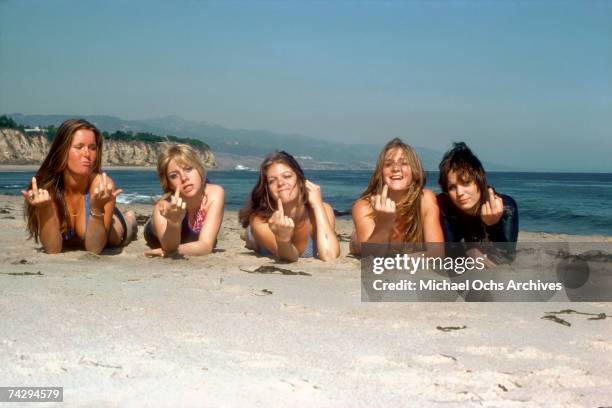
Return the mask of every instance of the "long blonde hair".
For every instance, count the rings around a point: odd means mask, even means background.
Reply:
[[[68,119],[61,124],[46,156],[36,174],[37,185],[39,189],[47,189],[57,209],[57,214],[61,233],[65,232],[67,227],[66,221],[67,215],[67,209],[64,197],[64,181],[63,172],[67,168],[69,152],[74,135],[78,130],[85,129],[94,132],[97,156],[92,168],[92,175],[98,174],[101,170],[103,139],[101,132],[91,123],[83,119]],[[36,214],[36,208],[25,199],[24,217],[27,221],[28,239],[34,238],[38,244],[39,238],[39,231],[38,218]],[[30,181],[27,190],[33,189]]]
[[[205,194],[206,180],[206,171],[198,154],[191,146],[184,144],[166,144],[158,156],[157,165],[157,172],[163,192],[163,194],[160,200],[164,200],[173,194],[174,192],[167,177],[167,168],[171,160],[175,160],[178,165],[183,166],[187,165],[195,168],[202,179],[202,193]]]
[[[379,155],[375,170],[371,178],[367,187],[359,198],[368,200],[373,196],[377,194],[381,194],[384,184],[383,173],[384,162],[386,154],[391,150],[398,148],[402,149],[411,168],[412,176],[412,182],[407,190],[403,195],[400,201],[396,203],[396,210],[399,217],[403,222],[404,238],[404,242],[424,242],[424,237],[423,228],[420,208],[421,204],[422,191],[426,182],[426,175],[421,162],[415,150],[398,138],[395,138],[386,144]],[[373,210],[369,216],[374,217]]]

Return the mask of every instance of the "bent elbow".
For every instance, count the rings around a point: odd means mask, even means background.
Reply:
[[[282,262],[289,263],[293,263],[298,261],[299,257],[299,256],[292,257],[278,256],[278,260]]]
[[[212,253],[214,249],[214,246],[210,244],[205,244],[200,246],[200,251],[197,252],[199,252],[198,255],[207,255]]]
[[[319,255],[319,259],[325,262],[330,261],[332,261],[338,258],[340,253],[339,249],[337,250],[333,250],[320,252]]]
[[[95,254],[98,255],[103,251],[104,247],[98,246],[86,246],[86,248],[85,248],[87,251]]]

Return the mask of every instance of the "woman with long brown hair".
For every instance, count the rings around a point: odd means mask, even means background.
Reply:
[[[59,253],[65,247],[83,247],[90,252],[99,253],[108,245],[114,246],[125,245],[134,237],[137,227],[133,212],[127,212],[125,218],[115,206],[115,198],[123,190],[116,190],[111,178],[101,171],[103,138],[99,130],[92,124],[82,119],[70,119],[62,123],[59,128],[48,153],[26,191],[21,191],[25,199],[25,216],[30,237],[41,243],[47,253]]]
[[[292,262],[301,257],[315,257],[325,261],[339,257],[339,245],[335,231],[335,217],[332,207],[327,203],[323,202],[319,186],[306,179],[301,168],[293,156],[283,151],[277,151],[267,157],[261,164],[258,181],[252,191],[248,201],[239,213],[239,219],[246,232],[244,237],[247,248],[255,250],[261,255],[274,257],[280,260]]]
[[[366,189],[355,203],[352,210],[355,231],[351,240],[351,254],[361,254],[361,243],[402,243],[445,242],[439,219],[439,210],[435,195],[431,190],[424,188],[426,179],[425,172],[420,160],[412,147],[395,138],[386,144],[379,156],[375,170]]]

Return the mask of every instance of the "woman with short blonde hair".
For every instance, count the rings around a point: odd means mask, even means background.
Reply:
[[[144,253],[149,256],[165,256],[170,253],[178,253],[182,255],[205,255],[213,251],[221,224],[224,210],[224,191],[222,187],[207,182],[206,171],[198,154],[191,146],[183,144],[167,144],[159,155],[157,165],[157,173],[164,193],[154,207],[152,216],[145,227],[145,240],[152,249]]]

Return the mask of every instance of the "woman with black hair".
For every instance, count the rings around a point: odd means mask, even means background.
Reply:
[[[488,185],[485,171],[480,161],[464,142],[454,144],[453,148],[446,152],[439,166],[439,184],[443,192],[438,195],[438,201],[441,212],[442,224],[446,242],[484,243],[486,242],[509,243],[496,246],[500,251],[490,254],[489,258],[495,263],[501,263],[512,261],[514,257],[518,235],[518,209],[515,201],[510,196],[496,193],[492,187]]]

